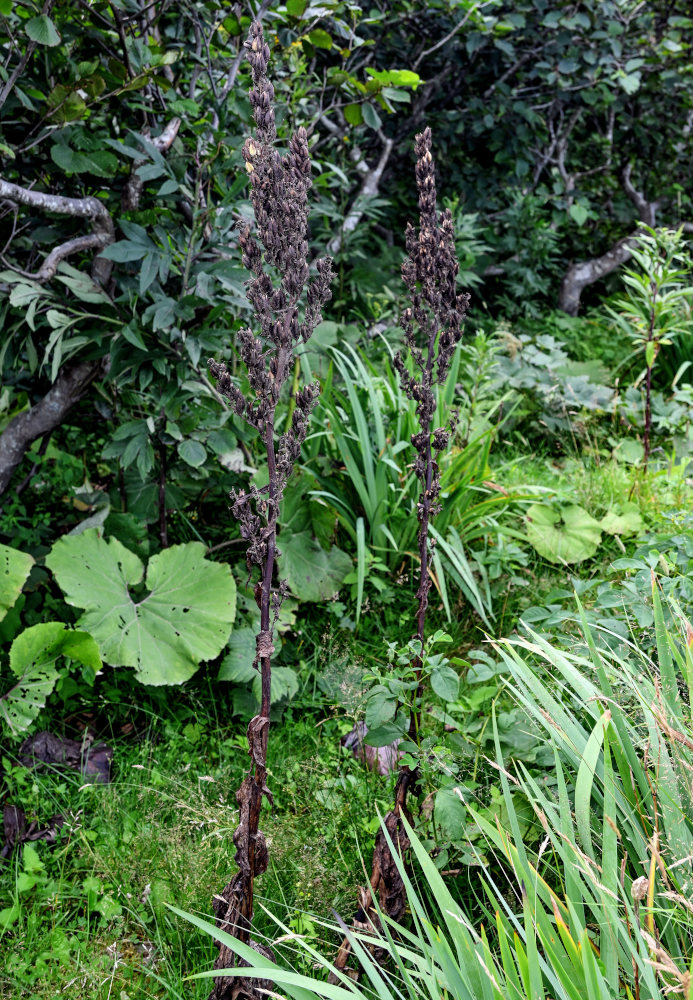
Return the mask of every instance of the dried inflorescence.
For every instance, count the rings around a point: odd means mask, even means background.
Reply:
[[[414,374],[410,372],[402,352],[398,352],[394,362],[406,395],[415,401],[420,431],[410,438],[416,452],[414,470],[421,483],[420,499],[417,505],[421,567],[417,637],[423,642],[425,614],[431,582],[428,570],[429,548],[428,528],[431,518],[439,511],[440,479],[437,457],[448,445],[455,418],[454,414],[448,427],[432,428],[436,405],[434,386],[443,383],[448,373],[453,354],[462,336],[462,327],[469,301],[469,294],[457,292],[458,261],[455,250],[453,220],[448,208],[437,216],[434,160],[431,153],[431,130],[427,128],[416,139],[416,178],[419,197],[420,225],[419,232],[409,223],[406,230],[406,245],[408,256],[402,266],[402,275],[411,297],[411,306],[404,311],[401,321],[406,343],[414,365]]]
[[[402,351],[397,353],[394,363],[407,397],[415,401],[420,430],[410,438],[416,452],[414,470],[422,486],[418,502],[420,572],[416,637],[423,647],[428,596],[431,584],[429,571],[430,551],[429,527],[431,519],[439,510],[440,478],[437,456],[447,447],[456,422],[455,413],[446,427],[433,427],[436,405],[434,387],[445,380],[456,348],[462,336],[462,327],[470,295],[458,293],[456,284],[459,267],[455,251],[453,223],[449,209],[437,216],[434,162],[431,153],[431,131],[427,128],[416,139],[416,177],[419,196],[420,226],[418,235],[410,223],[406,230],[407,258],[402,266],[402,274],[411,297],[411,306],[404,311],[401,322],[414,371],[410,371]],[[376,837],[370,883],[360,894],[360,908],[354,927],[380,926],[380,912],[397,921],[405,911],[407,890],[382,829]],[[410,819],[407,807],[408,793],[417,780],[417,771],[401,764],[396,785],[394,808],[385,816],[384,825],[401,855],[405,855],[410,846],[402,818]],[[351,940],[346,936],[334,963],[337,969],[345,969],[351,950]],[[409,735],[413,740],[420,729],[417,708],[411,717]],[[423,659],[419,653],[414,665],[420,683]],[[333,972],[329,981],[335,983],[339,980]]]
[[[260,431],[264,439],[274,438],[274,414],[284,385],[292,369],[295,345],[307,341],[322,317],[322,307],[331,295],[332,263],[330,257],[316,261],[314,277],[309,281],[307,229],[308,221],[308,193],[311,186],[311,167],[306,130],[300,126],[291,138],[288,151],[283,157],[275,147],[276,130],[273,104],[274,88],[266,76],[269,54],[260,23],[253,23],[246,46],[254,83],[249,95],[256,123],[256,135],[247,140],[242,150],[251,182],[251,196],[256,222],[256,234],[246,225],[239,234],[244,264],[255,276],[247,283],[247,297],[253,307],[260,329],[257,337],[248,327],[237,332],[237,345],[255,398],[246,399],[223,365],[211,360],[208,365],[220,392],[230,400],[234,412]],[[270,469],[270,488],[234,494],[233,514],[239,520],[242,537],[248,540],[248,567],[264,565],[283,490],[306,436],[309,416],[318,398],[319,386],[316,382],[303,388],[296,394],[291,424],[275,443]],[[304,319],[300,319],[299,303],[305,288]]]
[[[275,432],[275,419],[283,388],[293,369],[295,347],[307,341],[322,318],[322,307],[330,297],[331,258],[317,260],[312,278],[308,262],[308,193],[311,186],[311,167],[306,129],[297,128],[283,157],[275,147],[276,129],[273,105],[274,90],[266,75],[270,53],[259,22],[253,23],[246,45],[253,83],[250,95],[256,126],[255,134],[244,143],[243,154],[250,180],[256,227],[245,226],[239,234],[243,263],[254,275],[247,283],[247,296],[257,320],[258,334],[246,327],[237,334],[238,351],[247,371],[252,397],[246,398],[223,364],[210,359],[209,369],[234,412],[258,431],[266,447],[269,478],[268,486],[232,492],[232,512],[248,545],[246,559],[249,573],[259,567],[260,579],[254,591],[261,615],[255,663],[262,667],[262,699],[260,711],[247,728],[252,768],[236,794],[241,821],[234,835],[238,872],[214,903],[221,928],[248,942],[253,911],[253,880],[267,868],[267,846],[258,825],[262,799],[270,794],[265,786],[274,628],[286,590],[283,584],[273,586],[279,504],[306,435],[310,414],[318,398],[319,384],[309,384],[295,392],[290,422],[280,435]],[[212,997],[221,1000],[238,991],[238,980],[218,977]],[[215,967],[223,968],[233,964],[232,951],[222,948]],[[251,981],[241,985],[244,992],[253,993]]]

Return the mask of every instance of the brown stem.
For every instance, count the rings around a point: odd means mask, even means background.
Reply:
[[[8,78],[0,93],[0,108],[3,107],[16,83],[23,73],[36,47],[36,42],[32,40],[28,42],[25,50],[19,61]],[[41,11],[42,16],[49,14],[55,0],[46,0]]]
[[[271,632],[271,588],[276,552],[276,531],[278,510],[276,458],[275,454],[273,421],[267,421],[266,442],[268,462],[269,482],[268,520],[269,533],[267,555],[264,571],[261,604],[261,631],[267,633]],[[271,666],[270,655],[261,657],[261,705],[260,714],[269,720],[271,693]]]
[[[421,644],[421,650],[414,662],[417,684],[415,695],[416,700],[410,721],[409,738],[416,742],[420,730],[421,700],[421,678],[423,667],[423,645],[425,638],[425,625],[430,585],[428,568],[429,554],[429,543],[428,538],[431,513],[431,489],[433,481],[434,465],[431,444],[431,421],[430,417],[423,422],[422,431],[426,437],[425,452],[425,482],[421,502],[420,526],[418,536],[418,541],[420,560],[420,582],[418,591],[419,603],[417,614],[417,638]],[[431,389],[435,356],[435,346],[436,332],[434,326],[429,334],[427,359],[422,381],[425,389]]]

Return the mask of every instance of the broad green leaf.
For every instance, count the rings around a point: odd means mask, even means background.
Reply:
[[[318,28],[309,32],[308,37],[310,41],[316,48],[331,49],[333,43],[331,35],[327,31]]]
[[[410,70],[376,70],[370,67],[366,67],[366,72],[369,76],[386,87],[408,86],[415,90],[421,81],[419,74]]]
[[[26,21],[24,27],[29,38],[39,44],[49,46],[55,46],[60,43],[61,38],[52,20],[45,14],[40,14]]]
[[[559,508],[540,504],[532,504],[526,512],[528,539],[539,554],[550,561],[560,563],[576,563],[592,557],[598,549],[601,539],[601,529],[599,523],[582,508],[576,505],[570,505]]]
[[[644,448],[641,442],[632,438],[623,438],[618,443],[613,452],[614,457],[617,461],[621,461],[631,465],[637,465],[642,462],[644,455]]]
[[[620,512],[609,510],[599,523],[602,530],[608,534],[626,536],[636,534],[643,530],[644,524],[638,505],[631,502],[626,502],[621,505]]]
[[[5,17],[9,17],[12,12],[13,0],[0,0],[0,15]]]
[[[75,172],[79,169],[78,165],[79,159],[81,154],[77,153],[67,145],[62,143],[57,143],[51,147],[50,152],[51,159],[62,169],[68,172]]]
[[[203,445],[198,441],[191,439],[185,439],[178,444],[177,449],[179,456],[189,465],[193,467],[198,467],[204,464],[206,457],[206,451]]]
[[[455,670],[449,665],[443,664],[433,669],[430,676],[431,687],[436,695],[446,702],[455,702],[459,693],[459,677]]]
[[[306,8],[308,0],[287,0],[286,6],[287,12],[291,17],[300,18],[303,14]]]
[[[579,202],[574,202],[569,209],[569,213],[572,219],[581,227],[589,216],[589,209]]]
[[[619,77],[618,81],[623,90],[629,95],[635,93],[640,87],[642,78],[640,72],[633,72]]]
[[[351,558],[344,552],[335,546],[328,550],[323,549],[307,531],[294,534],[287,533],[280,535],[279,543],[281,554],[278,560],[281,575],[285,578],[293,594],[302,601],[324,601],[334,597],[343,581],[350,571],[352,566]]]
[[[70,630],[62,622],[46,622],[27,628],[13,640],[9,656],[10,669],[18,680],[16,684],[0,698],[0,716],[13,734],[27,729],[45,705],[46,699],[53,689],[58,676],[56,662],[59,656],[64,656],[81,664],[97,673],[102,667],[97,644],[87,632]]]
[[[353,126],[359,126],[363,121],[363,116],[362,105],[357,103],[353,103],[345,106],[343,110],[346,121]]]
[[[256,633],[252,628],[243,627],[234,630],[231,635],[227,647],[229,651],[222,661],[218,676],[218,680],[240,683],[246,683],[254,680],[257,675],[257,670],[252,666],[256,651]]]
[[[272,704],[285,698],[291,698],[297,693],[299,688],[298,677],[295,670],[290,667],[272,667],[271,690],[271,702]],[[255,682],[259,700],[261,693],[261,678],[257,674]]]
[[[369,730],[379,727],[393,719],[397,706],[397,699],[389,690],[382,685],[377,685],[371,690],[366,704],[365,721]]]
[[[45,865],[41,860],[37,850],[32,844],[28,843],[23,845],[22,854],[22,866],[25,872],[30,873],[35,873],[45,870]]]
[[[387,746],[404,737],[408,728],[408,721],[402,716],[398,715],[397,720],[391,723],[385,723],[368,730],[367,734],[364,738],[364,742],[369,746],[376,748]]]
[[[33,557],[8,546],[0,545],[0,621],[4,617],[8,610],[13,606],[23,587],[34,563]]]
[[[382,122],[378,114],[372,104],[368,103],[364,103],[362,107],[363,119],[365,123],[374,130],[380,129]]]
[[[110,245],[100,252],[100,257],[119,263],[121,263],[139,260],[146,256],[149,251],[147,247],[141,244],[127,240],[123,240]]]
[[[85,610],[78,624],[93,635],[99,646],[103,660],[111,665],[134,667],[138,680],[151,685],[179,684],[191,677],[201,661],[216,657],[227,643],[235,615],[236,586],[227,566],[204,559],[205,548],[199,541],[173,546],[152,557],[143,581],[144,567],[139,558],[113,537],[107,543],[92,529],[80,535],[60,538],[45,560],[63,590],[67,603]]]
[[[15,924],[19,918],[21,910],[19,904],[15,904],[12,906],[0,910],[0,931],[4,931],[7,930]]]
[[[448,786],[438,789],[435,796],[434,805],[434,814],[436,825],[444,838],[451,840],[461,840],[468,815],[462,796],[462,791],[455,786]]]

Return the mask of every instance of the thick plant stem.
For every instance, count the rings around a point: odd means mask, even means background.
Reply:
[[[321,308],[330,297],[331,259],[323,258],[315,262],[316,275],[309,281],[307,229],[311,165],[306,130],[300,127],[290,139],[288,152],[283,156],[275,148],[276,131],[273,106],[274,90],[266,74],[270,52],[259,22],[254,22],[245,46],[254,79],[250,97],[257,130],[243,147],[256,223],[256,234],[249,225],[242,229],[240,239],[244,265],[252,274],[246,289],[259,329],[259,337],[248,327],[237,332],[237,346],[254,396],[246,398],[224,364],[209,360],[219,393],[229,399],[234,413],[258,431],[266,451],[269,485],[233,492],[233,512],[247,546],[246,562],[249,574],[260,572],[254,595],[261,614],[254,664],[261,672],[261,701],[259,711],[249,724],[247,732],[251,767],[236,794],[240,819],[234,837],[238,870],[221,894],[213,899],[218,927],[270,959],[271,951],[252,939],[255,879],[266,871],[269,859],[266,841],[259,827],[263,797],[272,798],[267,786],[267,758],[271,700],[271,664],[274,626],[288,587],[281,581],[273,587],[277,548],[277,524],[282,495],[307,433],[310,414],[320,392],[317,383],[299,388],[300,367],[296,366],[288,419],[281,434],[276,435],[276,419],[283,386],[290,375],[297,344],[306,342],[322,317]],[[271,982],[218,976],[210,1000],[237,1000],[238,996],[258,998],[270,990]],[[221,944],[215,968],[221,970],[244,965],[226,945]],[[305,291],[304,321],[299,320],[299,302]]]

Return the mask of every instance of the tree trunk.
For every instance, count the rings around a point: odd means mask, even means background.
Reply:
[[[558,301],[558,308],[569,315],[576,316],[579,310],[581,295],[584,288],[606,276],[616,270],[631,257],[631,249],[635,244],[638,231],[620,240],[602,256],[586,261],[574,263],[568,268],[561,282]]]
[[[36,439],[52,431],[62,423],[70,409],[85,396],[92,383],[104,371],[104,359],[83,362],[61,369],[55,382],[43,398],[28,410],[14,417],[0,436],[0,496],[5,492],[26,451]]]

